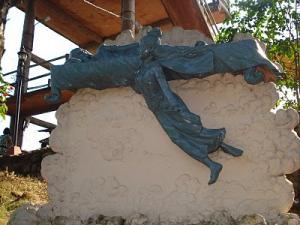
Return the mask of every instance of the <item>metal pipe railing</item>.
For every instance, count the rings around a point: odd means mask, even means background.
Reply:
[[[42,66],[43,63],[48,63],[59,60],[65,58],[66,60],[69,56],[69,54],[64,54],[66,55],[61,56],[48,60],[47,60],[42,63],[38,63],[30,65],[29,68],[33,68],[38,66]],[[6,76],[17,73],[18,70],[13,70],[15,71],[11,71],[7,73],[3,74],[3,76]]]
[[[50,75],[52,74],[50,73],[46,73],[29,79],[24,79],[23,83],[24,81],[24,83],[35,80],[45,77],[46,77]],[[14,86],[15,86],[17,82],[12,83],[9,85]]]
[[[29,66],[29,69],[38,66],[43,66],[43,64],[49,64],[52,62],[62,59],[68,59],[69,55],[70,54],[66,54],[62,56],[61,56],[48,60],[44,60],[43,62],[34,64]],[[24,83],[28,83],[31,81],[37,80],[42,78],[47,77],[51,75],[51,73],[46,73],[28,79],[23,77],[22,82]],[[37,90],[43,88],[49,87],[50,85],[49,79],[47,83],[48,84],[43,84],[36,86],[27,88],[29,89],[27,90]],[[13,74],[18,72],[18,70],[16,70],[4,74],[3,76],[5,76]],[[17,83],[18,81],[14,82],[9,84],[15,88],[17,87]],[[8,94],[9,97],[13,97],[13,95]]]
[[[62,59],[67,59],[69,56],[69,54],[64,54],[66,55],[61,56],[48,60],[44,60],[43,62],[34,64],[29,66],[29,68],[32,68],[38,66],[43,66],[43,64],[48,64],[55,61]],[[23,78],[23,83],[27,83],[31,81],[37,80],[51,75],[51,73],[47,73],[40,75],[29,79]],[[49,82],[48,84],[45,84],[34,87],[30,87],[29,90],[36,89],[38,89],[40,87],[44,87],[49,86]],[[13,71],[3,74],[3,76],[7,76],[18,72],[18,70],[14,70],[16,71]],[[11,86],[16,87],[17,83],[17,81],[15,82],[10,84]]]

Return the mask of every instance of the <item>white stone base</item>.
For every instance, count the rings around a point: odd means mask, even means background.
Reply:
[[[35,206],[29,205],[27,204],[20,207],[13,213],[7,225],[191,225],[191,223],[184,221],[180,223],[176,223],[169,221],[160,222],[160,221],[153,222],[145,215],[137,213],[125,219],[118,216],[108,217],[101,214],[95,214],[84,220],[79,217],[74,216],[70,217],[62,216],[50,217],[45,215],[43,208],[39,208]],[[273,221],[267,221],[263,216],[259,214],[245,215],[239,217],[235,219],[229,213],[225,211],[218,211],[203,220],[199,221],[194,221],[194,225],[300,225],[299,216],[295,214],[291,214],[287,213],[277,215]]]
[[[57,111],[58,127],[52,132],[50,145],[58,154],[46,157],[42,164],[42,174],[47,179],[49,188],[50,206],[54,211],[54,215],[78,215],[83,218],[99,213],[109,216],[117,215],[127,217],[137,212],[142,213],[154,220],[189,221],[200,220],[216,211],[227,210],[234,217],[247,214],[260,213],[269,218],[281,212],[287,212],[292,205],[294,196],[292,184],[286,180],[284,174],[291,173],[300,167],[300,141],[292,131],[298,120],[298,114],[292,110],[279,110],[275,114],[270,111],[277,99],[277,94],[273,83],[252,86],[245,83],[242,76],[227,75],[215,75],[206,79],[196,79],[188,81],[176,81],[171,83],[172,88],[181,96],[191,110],[200,115],[204,125],[209,128],[218,128],[225,127],[227,131],[225,142],[244,150],[244,156],[235,158],[220,151],[211,155],[212,159],[223,164],[224,167],[216,184],[208,186],[209,171],[204,165],[188,156],[181,149],[171,142],[152,113],[147,107],[142,96],[135,93],[129,88],[112,89],[101,91],[82,89]]]

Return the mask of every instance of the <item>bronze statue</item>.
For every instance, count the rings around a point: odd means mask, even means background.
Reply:
[[[60,99],[60,90],[65,89],[74,90],[82,88],[92,88],[100,90],[110,88],[130,86],[138,93],[143,95],[148,106],[172,141],[190,156],[206,165],[211,171],[209,184],[215,183],[223,166],[209,159],[208,154],[220,149],[234,157],[242,155],[243,151],[237,148],[228,145],[223,142],[226,132],[225,128],[215,129],[210,129],[203,127],[200,117],[190,111],[180,97],[170,89],[167,81],[182,79],[203,78],[218,73],[231,73],[236,74],[243,73],[246,81],[254,85],[263,81],[275,80],[281,76],[277,67],[269,61],[255,40],[246,40],[233,43],[208,45],[203,42],[197,42],[194,47],[160,45],[161,33],[159,29],[154,28],[138,43],[122,46],[100,46],[96,54],[92,55],[80,49],[76,49],[71,52],[71,58],[63,65],[53,67],[51,71],[51,83],[52,93],[46,100],[54,102]]]

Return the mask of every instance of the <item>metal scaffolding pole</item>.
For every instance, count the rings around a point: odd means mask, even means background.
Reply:
[[[25,50],[24,46],[22,46],[20,52],[18,53],[19,57],[18,67],[17,76],[16,88],[15,92],[16,98],[16,112],[14,117],[13,142],[15,146],[20,146],[19,133],[20,130],[22,133],[22,130],[18,129],[20,126],[20,112],[21,104],[22,92],[22,88],[24,84],[25,65],[25,63],[28,57],[28,53]]]
[[[17,75],[17,85],[15,91],[15,95],[17,100],[16,103],[16,112],[14,116],[12,116],[10,126],[13,131],[13,140],[15,146],[22,146],[23,136],[23,127],[25,119],[21,114],[20,109],[22,97],[22,94],[27,92],[28,82],[24,82],[25,78],[27,81],[29,74],[30,59],[33,46],[34,31],[35,9],[35,0],[27,0],[27,8],[24,21],[22,38],[20,52],[18,53],[19,57]]]

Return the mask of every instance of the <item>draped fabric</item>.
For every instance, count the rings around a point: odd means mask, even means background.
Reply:
[[[143,95],[148,106],[155,116],[172,141],[180,147],[184,151],[195,159],[200,160],[206,158],[208,154],[216,150],[222,142],[225,136],[225,129],[208,129],[203,127],[200,117],[190,111],[180,97],[171,90],[166,79],[160,64],[151,64],[142,69],[138,74],[136,80],[136,84],[139,88],[139,92]]]
[[[280,73],[275,65],[269,61],[254,40],[246,40],[233,43],[208,45],[197,45],[194,47],[158,45],[155,48],[148,52],[149,56],[146,60],[150,62],[155,62],[160,65],[165,73],[167,80],[201,78],[218,73],[231,73],[247,71],[253,71],[249,74],[247,82],[254,83],[260,82],[261,80],[251,82],[251,77],[255,78],[256,71],[248,70],[257,66],[265,66],[278,77],[280,77]],[[142,52],[143,45],[136,43],[125,46],[101,46],[98,50],[95,56],[90,55],[77,49],[71,52],[71,58],[63,65],[53,66],[51,70],[51,85],[54,91],[58,91],[62,89],[69,89],[92,88],[100,90],[103,89],[124,86],[135,86],[134,81],[138,72],[143,65],[148,63],[143,59]]]

